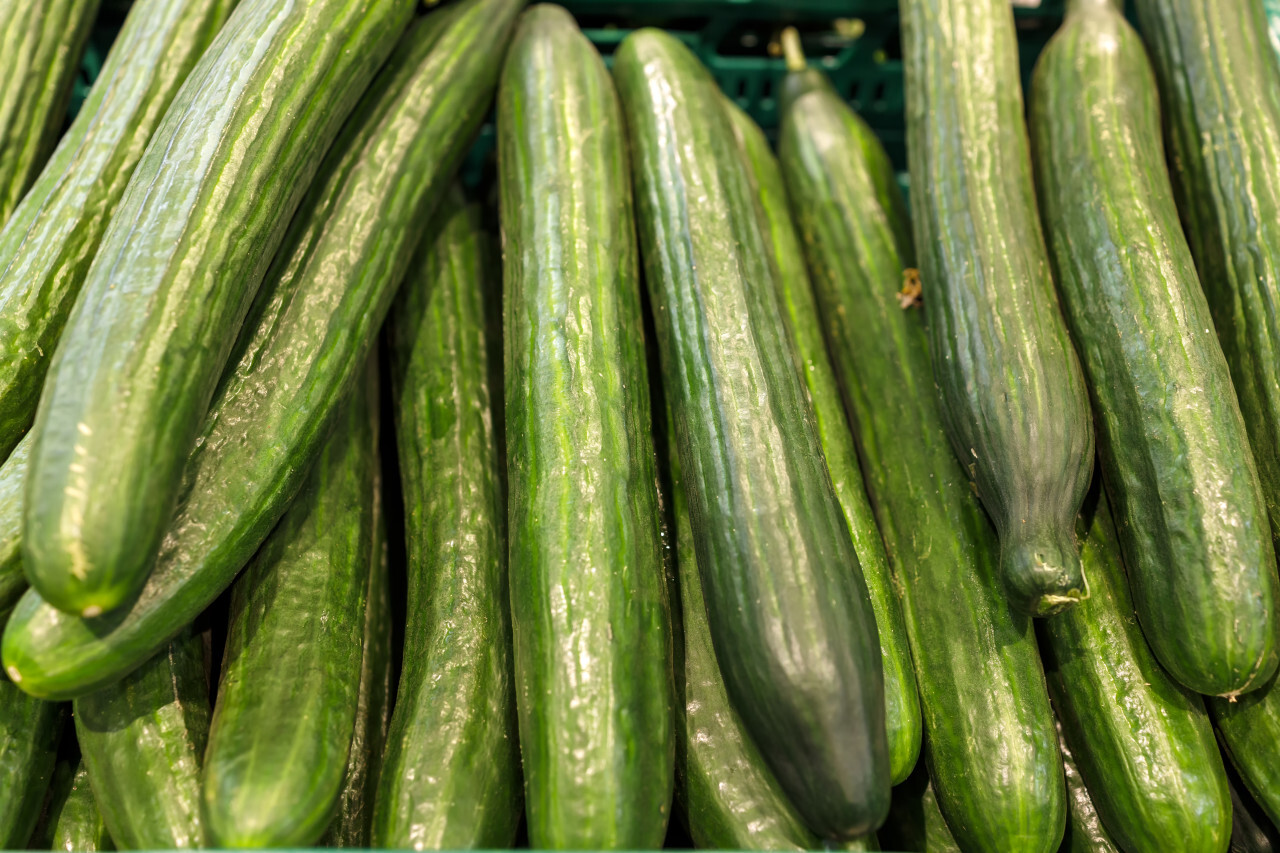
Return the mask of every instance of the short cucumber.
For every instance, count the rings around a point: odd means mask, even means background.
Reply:
[[[377,798],[374,838],[377,847],[458,849],[511,847],[522,815],[522,786],[512,669],[511,629],[506,567],[505,511],[494,412],[486,302],[501,293],[496,269],[487,269],[488,243],[480,228],[479,215],[456,190],[437,213],[413,261],[388,323],[400,469],[406,510],[408,592],[404,658]]]
[[[692,53],[668,33],[644,28],[626,37],[615,56],[614,70],[629,125],[640,237],[668,400],[671,406],[712,637],[728,694],[762,755],[811,831],[828,840],[850,840],[874,830],[888,813],[890,773],[878,632],[859,562],[823,457],[818,427],[798,365],[772,262],[757,219],[748,170],[713,79]]]
[[[0,678],[0,849],[24,849],[39,817],[40,809],[55,768],[58,744],[65,718],[64,706],[30,697],[7,680]]]
[[[203,643],[199,635],[189,632],[168,645],[142,667],[107,688],[77,699],[73,704],[76,733],[94,797],[111,838],[120,849],[162,850],[205,846],[199,811],[201,770],[209,729],[210,708],[203,659]]]
[[[638,264],[625,133],[617,92],[601,57],[563,8],[543,4],[524,13],[505,64],[497,104],[500,211],[504,253],[505,389],[510,581],[515,686],[530,844],[535,847],[642,849],[661,846],[667,828],[673,784],[672,649],[669,603],[664,579]]]
[[[226,588],[275,525],[299,487],[327,434],[334,406],[353,387],[427,216],[451,179],[489,105],[503,51],[522,0],[469,0],[423,18],[390,59],[326,163],[253,310],[184,476],[183,496],[155,569],[140,598],[129,607],[91,620],[66,618],[31,591],[18,606],[4,634],[5,669],[32,693],[70,697],[120,678],[190,622]]]
[[[62,804],[53,827],[52,849],[66,853],[91,853],[114,850],[114,844],[106,828],[92,791],[86,766],[82,762],[76,767],[69,792]]]
[[[28,585],[22,567],[20,543],[21,535],[22,490],[32,438],[29,434],[20,441],[0,467],[0,626],[4,625],[11,611]]]
[[[1060,853],[1119,853],[1119,849],[1111,839],[1098,814],[1065,739],[1062,743],[1064,770],[1066,779],[1069,810],[1069,817]]]

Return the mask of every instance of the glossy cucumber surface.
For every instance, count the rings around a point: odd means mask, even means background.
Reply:
[[[71,786],[63,802],[53,829],[52,849],[66,853],[91,853],[114,850],[115,846],[107,830],[92,791],[87,769],[82,762],[75,770]]]
[[[1062,749],[1069,807],[1069,817],[1061,848],[1061,853],[1120,853],[1103,825],[1069,749],[1064,741]]]
[[[42,803],[54,772],[58,745],[65,717],[63,706],[30,697],[5,679],[0,678],[0,849],[24,849],[38,819]]]

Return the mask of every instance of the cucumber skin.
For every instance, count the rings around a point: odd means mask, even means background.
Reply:
[[[65,717],[63,706],[30,697],[7,680],[0,677],[0,849],[24,849],[39,817],[40,809],[55,768],[58,744]]]
[[[4,625],[11,611],[28,586],[21,562],[21,530],[22,492],[32,439],[29,433],[16,446],[0,467],[0,626]]]
[[[1156,83],[1140,39],[1116,8],[1096,0],[1075,6],[1042,55],[1034,77],[1030,123],[1037,152],[1042,205],[1064,303],[1097,404],[1102,470],[1114,507],[1137,612],[1156,657],[1175,678],[1197,692],[1220,695],[1254,688],[1275,669],[1277,573],[1265,502],[1232,383],[1182,230],[1165,166]],[[1179,834],[1168,834],[1163,843],[1180,847]]]
[[[506,360],[505,380],[510,584],[516,694],[530,842],[535,847],[642,849],[661,846],[666,832],[673,786],[672,647],[669,603],[664,577],[636,247],[623,119],[610,76],[598,54],[565,10],[541,4],[524,14],[504,67],[497,108],[500,203],[504,264]]]
[[[72,703],[76,733],[95,799],[110,836],[120,849],[156,850],[202,847],[205,837],[199,814],[201,770],[209,731],[210,708],[203,661],[203,643],[199,635],[189,633],[173,642],[139,669],[117,683]]]
[[[114,850],[114,844],[107,830],[91,789],[87,770],[82,761],[75,771],[70,790],[62,805],[53,830],[52,849],[69,853],[91,853]]]
[[[884,685],[891,785],[901,783],[916,765],[921,745],[921,712],[907,637],[892,573],[859,466],[856,448],[827,350],[801,247],[791,214],[780,168],[761,129],[739,108],[726,98],[724,103],[749,164],[766,244],[776,265],[780,300],[785,307],[801,370],[813,407],[827,468],[854,545],[875,616],[879,638]]]
[[[960,848],[942,816],[933,787],[922,761],[907,779],[895,786],[890,814],[881,835],[888,850],[919,851],[923,853],[959,853]]]
[[[1003,586],[1017,608],[1036,616],[1051,615],[1088,595],[1074,539],[1074,522],[1089,484],[1094,462],[1093,428],[1084,377],[1059,307],[1036,205],[1020,84],[1017,44],[1011,7],[1001,0],[901,0],[903,48],[913,218],[934,369],[942,403],[943,420],[961,463],[970,473],[1000,535]]]
[[[88,621],[61,613],[30,591],[20,602],[3,635],[3,663],[30,693],[65,699],[114,681],[138,665],[203,611],[233,580],[284,513],[328,435],[335,406],[351,390],[409,260],[422,222],[448,185],[488,107],[504,45],[521,0],[474,0],[455,6],[444,16],[428,15],[402,44],[352,120],[303,208],[313,214],[299,217],[251,314],[200,439],[187,464],[182,500],[154,571],[138,600],[128,607]],[[370,198],[390,198],[381,218],[368,216]]]
[[[282,3],[272,0],[243,0],[197,64],[156,129],[101,241],[48,372],[34,427],[36,437],[27,480],[23,543],[25,569],[32,584],[49,603],[70,613],[92,616],[132,603],[153,567],[182,491],[184,466],[197,439],[242,324],[293,215],[344,120],[404,30],[415,5],[411,0],[316,0]]]
[[[1240,775],[1246,787],[1274,824],[1280,825],[1280,764],[1277,759],[1277,746],[1280,742],[1280,678],[1274,675],[1261,688],[1236,699],[1209,698],[1208,707],[1221,738],[1223,750]]]
[[[50,360],[98,245],[149,139],[179,87],[225,19],[236,0],[140,0],[132,8],[85,103],[0,235],[0,403],[0,459],[4,458],[31,425]]]
[[[99,4],[98,0],[15,0],[6,4],[4,21],[0,22],[0,43],[5,47],[0,54],[0,226],[7,221],[42,168],[61,131],[68,102],[84,48],[93,25]]]
[[[923,319],[918,309],[902,309],[896,299],[904,267],[911,264],[911,245],[897,243],[908,231],[897,219],[899,208],[885,209],[878,200],[888,158],[865,153],[879,149],[871,130],[829,93],[813,92],[801,97],[787,114],[780,135],[780,157],[836,373],[841,382],[871,500],[901,592],[929,751],[929,773],[946,822],[963,848],[979,850],[1055,851],[1063,829],[1066,806],[1058,743],[1030,620],[1013,611],[999,587],[996,536],[949,444],[939,412]],[[1000,778],[974,768],[1004,767]]]
[[[1060,853],[1120,853],[1108,834],[1098,814],[1068,746],[1063,740],[1062,746],[1063,758],[1069,804],[1069,817]]]
[[[615,56],[614,70],[630,128],[641,242],[668,399],[672,409],[712,636],[728,694],[760,751],[809,828],[824,839],[850,840],[871,832],[883,821],[889,805],[889,758],[884,725],[885,705],[877,629],[858,560],[825,464],[815,420],[798,367],[766,247],[754,213],[748,171],[710,75],[675,37],[645,28],[627,36]]]

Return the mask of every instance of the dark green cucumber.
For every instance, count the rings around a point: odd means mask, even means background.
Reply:
[[[377,470],[377,369],[372,358],[360,388],[342,408],[334,431],[298,497],[233,587],[228,637],[206,755],[202,814],[210,844],[217,847],[304,847],[313,845],[324,833],[336,813],[355,731],[371,570],[381,562],[381,544],[375,532],[381,522]]]
[[[1227,777],[1232,807],[1232,830],[1229,851],[1233,853],[1272,853],[1280,850],[1280,834],[1257,802],[1250,794],[1231,764],[1227,761]]]
[[[670,35],[647,28],[628,36],[616,54],[614,69],[629,124],[642,249],[668,399],[671,405],[712,636],[728,694],[761,753],[809,828],[824,839],[851,839],[875,830],[888,811],[890,769],[885,729],[885,702],[877,629],[859,562],[823,457],[818,428],[796,358],[772,262],[757,220],[750,176],[713,81],[691,52]]]
[[[747,114],[725,99],[736,135],[749,162],[766,244],[776,265],[780,301],[785,310],[816,419],[824,457],[850,533],[870,598],[879,635],[886,708],[885,722],[889,751],[891,783],[896,784],[907,778],[918,760],[921,738],[921,713],[906,631],[881,535],[867,496],[852,435],[837,382],[829,358],[801,246],[792,219],[780,168],[762,131]]]
[[[929,770],[943,814],[961,846],[977,850],[1055,850],[1064,825],[1066,807],[1058,743],[1030,620],[1013,610],[999,587],[997,538],[946,438],[940,414],[921,311],[901,308],[898,299],[904,268],[911,265],[910,246],[899,249],[895,236],[906,231],[878,201],[876,172],[888,159],[865,155],[876,144],[869,128],[830,93],[815,91],[802,96],[785,115],[780,138],[780,157],[833,361],[849,410],[871,499],[901,593],[929,748]]]
[[[516,698],[530,844],[535,847],[642,849],[662,846],[673,788],[672,647],[668,592],[665,585],[638,267],[625,129],[617,94],[603,60],[561,7],[537,5],[523,16],[504,67],[497,105],[500,206],[504,260],[505,388],[510,584]]]
[[[130,604],[151,571],[182,491],[184,465],[197,439],[244,318],[321,160],[359,98],[406,28],[416,3],[411,0],[313,0],[303,3],[242,0],[198,62],[154,133],[100,243],[49,369],[34,427],[36,437],[27,480],[23,543],[25,570],[34,587],[52,606],[88,617]]]
[[[131,9],[91,92],[57,148],[0,234],[0,458],[5,457],[32,422],[48,365],[98,245],[151,135],[180,86],[225,19],[235,0],[138,0]]]
[[[1220,735],[1223,749],[1239,773],[1248,789],[1276,825],[1280,826],[1280,718],[1280,678],[1274,675],[1260,689],[1235,699],[1212,698],[1208,700],[1209,710]]]
[[[1155,656],[1176,679],[1202,694],[1230,694],[1256,687],[1275,667],[1277,575],[1266,506],[1243,419],[1178,215],[1165,164],[1156,83],[1140,39],[1111,0],[1072,0],[1066,20],[1042,54],[1034,76],[1030,123],[1036,148],[1042,207],[1062,297],[1097,407],[1102,470],[1114,508],[1136,611]],[[1200,839],[1213,846],[1217,833]]]
[[[70,788],[53,824],[52,849],[66,853],[92,853],[114,850],[114,844],[107,830],[93,794],[85,765],[81,762],[75,769]]]
[[[84,48],[97,13],[99,0],[14,0],[4,5],[4,20],[0,22],[0,225],[7,221],[44,164],[61,131],[68,102]]]
[[[470,0],[424,18],[388,63],[332,153],[260,295],[184,475],[183,497],[156,567],[138,600],[127,608],[90,620],[66,616],[29,591],[6,628],[3,651],[6,670],[29,691],[41,695],[74,696],[121,677],[194,619],[230,584],[283,514],[324,442],[335,405],[353,386],[413,250],[424,219],[452,177],[489,105],[503,51],[522,0]]]
[[[1108,834],[1099,816],[1068,746],[1064,739],[1062,746],[1064,773],[1066,777],[1069,815],[1060,853],[1120,853]]]
[[[1083,510],[1078,526],[1083,566],[1090,580],[1091,598],[1042,622],[1042,649],[1050,693],[1065,740],[1110,836],[1126,851],[1201,851],[1219,853],[1226,847],[1230,833],[1231,815],[1225,776],[1212,728],[1201,698],[1172,679],[1157,662],[1138,625],[1107,500],[1098,488]]]
[[[55,767],[58,743],[65,717],[62,706],[30,697],[7,680],[0,678],[0,849],[24,849],[35,826]]]
[[[209,732],[210,710],[203,661],[203,642],[198,634],[188,633],[170,644],[143,666],[108,688],[77,699],[73,704],[76,733],[94,797],[110,836],[120,849],[160,850],[203,846],[205,837],[200,820],[200,789],[201,769]]]
[[[890,813],[881,835],[887,850],[904,851],[917,851],[921,853],[959,853],[960,848],[943,818],[924,762],[920,762],[907,780],[894,787]]]
[[[11,611],[28,585],[22,566],[20,544],[21,540],[22,492],[32,437],[28,434],[13,450],[0,467],[0,626],[4,625]]]
[[[505,512],[491,394],[485,299],[498,293],[498,283],[486,281],[486,245],[477,210],[467,206],[457,190],[437,214],[418,251],[388,322],[400,463],[405,505],[409,580],[404,661],[384,759],[375,816],[374,842],[377,847],[432,849],[508,848],[514,843],[522,811],[520,762],[512,671],[511,628],[506,566]]]
[[[75,756],[66,754],[67,741],[63,741],[59,747],[59,754],[39,812],[39,816],[26,844],[26,849],[35,850],[51,850],[56,824],[73,786],[75,776],[80,763],[77,746]]]
[[[1094,465],[1093,429],[1084,378],[1059,307],[1036,205],[1020,82],[1017,44],[1011,7],[1007,0],[900,0],[913,218],[934,369],[942,404],[941,413],[955,452],[971,476],[1000,536],[1000,571],[1005,591],[1017,608],[1038,617],[1053,614],[1087,596],[1073,529]]]

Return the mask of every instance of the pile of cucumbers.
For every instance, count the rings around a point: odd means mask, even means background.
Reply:
[[[1118,0],[1071,0],[1024,97],[1009,0],[900,0],[911,205],[879,140],[806,57],[799,32],[781,31],[780,125],[773,143],[679,39],[655,28],[632,31],[607,63],[564,8],[515,0],[460,0],[422,11],[415,0],[136,0],[84,106],[64,130],[67,97],[99,0],[6,0],[0,37],[0,849],[92,850],[261,847],[845,850],[1190,853],[1280,849],[1280,69],[1263,0],[1135,0],[1140,36]],[[496,173],[481,191],[463,191],[456,174],[489,114],[496,124]]]

